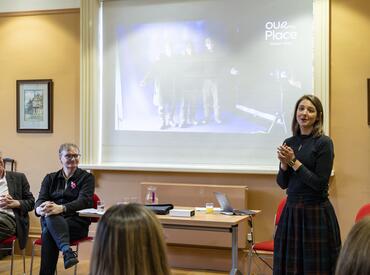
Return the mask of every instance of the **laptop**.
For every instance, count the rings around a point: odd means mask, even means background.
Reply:
[[[221,192],[214,192],[215,195],[218,202],[219,203],[222,210],[220,213],[226,215],[251,215],[256,214],[256,212],[251,210],[245,209],[242,210],[234,209],[231,205],[229,200],[225,194]]]

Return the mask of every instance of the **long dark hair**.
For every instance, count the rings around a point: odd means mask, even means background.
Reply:
[[[299,135],[301,134],[299,124],[298,124],[296,116],[298,107],[301,101],[305,100],[309,100],[314,106],[316,110],[317,116],[317,118],[313,126],[312,134],[315,138],[324,134],[323,127],[323,120],[324,118],[323,113],[323,109],[322,104],[319,98],[313,95],[304,95],[296,101],[292,123],[292,132],[294,136]]]
[[[90,267],[90,275],[101,275],[105,274],[116,275],[131,275],[135,274],[146,275],[170,275],[167,259],[166,246],[163,236],[162,226],[152,211],[139,204],[130,204],[126,205],[116,205],[108,209],[99,222],[94,243]]]

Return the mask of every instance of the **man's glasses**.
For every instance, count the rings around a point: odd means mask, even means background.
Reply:
[[[80,158],[80,154],[67,154],[63,156],[68,160],[72,160],[73,159],[78,160]]]

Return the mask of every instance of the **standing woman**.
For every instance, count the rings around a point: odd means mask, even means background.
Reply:
[[[296,103],[292,125],[293,136],[285,140],[283,144],[278,147],[277,153],[280,164],[277,180],[278,185],[283,189],[287,189],[287,202],[279,222],[275,236],[274,246],[274,275],[287,274],[311,274],[330,275],[335,273],[335,267],[341,245],[340,231],[334,210],[328,198],[329,179],[331,174],[334,156],[333,141],[323,133],[323,110],[321,102],[315,95],[304,95]]]

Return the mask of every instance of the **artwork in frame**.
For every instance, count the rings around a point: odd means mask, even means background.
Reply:
[[[37,80],[17,80],[16,87],[17,85],[17,133],[53,133],[53,83],[51,79],[39,79]]]

